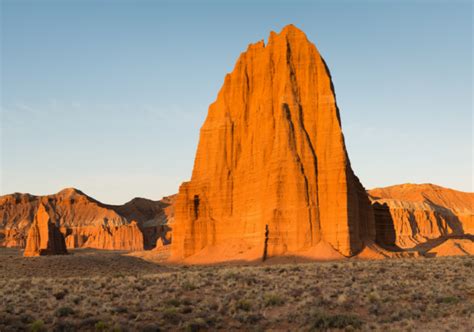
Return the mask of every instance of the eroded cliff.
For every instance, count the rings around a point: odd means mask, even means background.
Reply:
[[[161,237],[168,243],[170,238],[168,222],[174,215],[174,196],[167,197],[160,201],[154,201],[142,198],[136,198],[123,205],[106,205],[73,188],[67,188],[53,195],[39,196],[17,193],[0,197],[0,246],[13,247],[25,247],[27,234],[33,222],[39,206],[43,206],[53,223],[57,224],[60,230],[66,238],[67,248],[79,248],[84,247],[100,249],[135,250],[151,249],[155,246],[157,239]]]
[[[375,214],[377,231],[377,242],[382,244],[395,245],[401,248],[412,248],[428,241],[443,237],[474,234],[474,194],[441,187],[433,184],[403,184],[382,188],[378,188],[368,191],[372,202]]]

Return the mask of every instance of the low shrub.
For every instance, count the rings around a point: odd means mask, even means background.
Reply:
[[[175,324],[179,322],[181,317],[180,316],[177,309],[174,307],[170,308],[165,308],[162,313],[164,319],[169,322],[173,324]]]
[[[284,297],[274,293],[269,293],[264,296],[264,303],[266,307],[271,306],[280,306],[284,304],[285,302],[285,301]]]
[[[350,326],[356,329],[362,328],[363,322],[358,317],[354,315],[340,314],[328,314],[321,312],[315,312],[311,318],[311,327],[317,330],[323,330],[336,328],[337,329],[341,329],[346,328]]]
[[[102,321],[98,321],[95,325],[95,327],[94,325],[96,331],[100,332],[105,331],[109,328],[108,327],[106,323]]]
[[[30,324],[30,331],[33,332],[46,332],[47,330],[46,328],[43,320],[36,320]]]
[[[58,317],[65,317],[74,314],[74,310],[70,307],[61,307],[56,310],[55,315]]]
[[[189,332],[194,332],[205,331],[208,329],[208,325],[204,319],[200,318],[197,318],[187,323],[185,327],[185,330]]]
[[[240,310],[246,311],[250,311],[252,308],[252,304],[250,300],[242,299],[243,300],[239,300],[236,304],[236,308]]]

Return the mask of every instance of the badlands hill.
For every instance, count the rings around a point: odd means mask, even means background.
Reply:
[[[404,184],[381,188],[377,188],[368,191],[373,206],[376,219],[377,235],[377,241],[405,249],[413,248],[427,242],[437,239],[449,237],[462,237],[463,235],[474,234],[474,193],[461,192],[431,184]]]
[[[67,188],[53,195],[39,196],[17,193],[6,195],[0,197],[0,246],[11,247],[25,247],[27,234],[35,218],[39,206],[43,205],[52,223],[58,227],[65,237],[68,248],[88,248],[126,250],[140,250],[153,248],[158,238],[163,238],[163,243],[169,243],[168,228],[167,224],[169,219],[173,218],[173,208],[174,196],[166,197],[159,201],[154,201],[142,198],[136,198],[122,205],[106,205],[73,188]]]
[[[474,194],[441,187],[433,184],[403,184],[382,188],[378,188],[368,191],[373,207],[376,223],[377,242],[389,249],[399,249],[422,252],[429,256],[474,255]]]

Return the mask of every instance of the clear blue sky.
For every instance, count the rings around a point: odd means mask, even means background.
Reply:
[[[241,1],[223,4],[218,2],[112,1],[11,1],[1,0],[1,193],[22,192],[49,194],[66,187],[76,187],[106,203],[122,203],[136,196],[157,199],[176,192],[180,183],[190,178],[199,131],[207,113],[208,106],[216,97],[226,73],[231,71],[238,56],[252,42],[267,38],[271,30],[278,31],[287,24],[292,23],[304,30],[321,52],[332,72],[349,154],[354,169],[366,188],[409,182],[416,183],[428,182],[472,192],[473,119],[472,114],[472,1]]]

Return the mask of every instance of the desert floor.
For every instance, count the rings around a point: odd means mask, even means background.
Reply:
[[[77,250],[66,256],[45,257],[24,259],[17,249],[0,249],[0,331],[32,330],[37,331],[89,331],[248,330],[253,331],[276,330],[281,331],[334,330],[437,331],[473,331],[474,324],[474,257],[464,257],[397,259],[379,261],[354,260],[292,264],[273,264],[229,266],[169,266],[155,264],[117,252]]]

